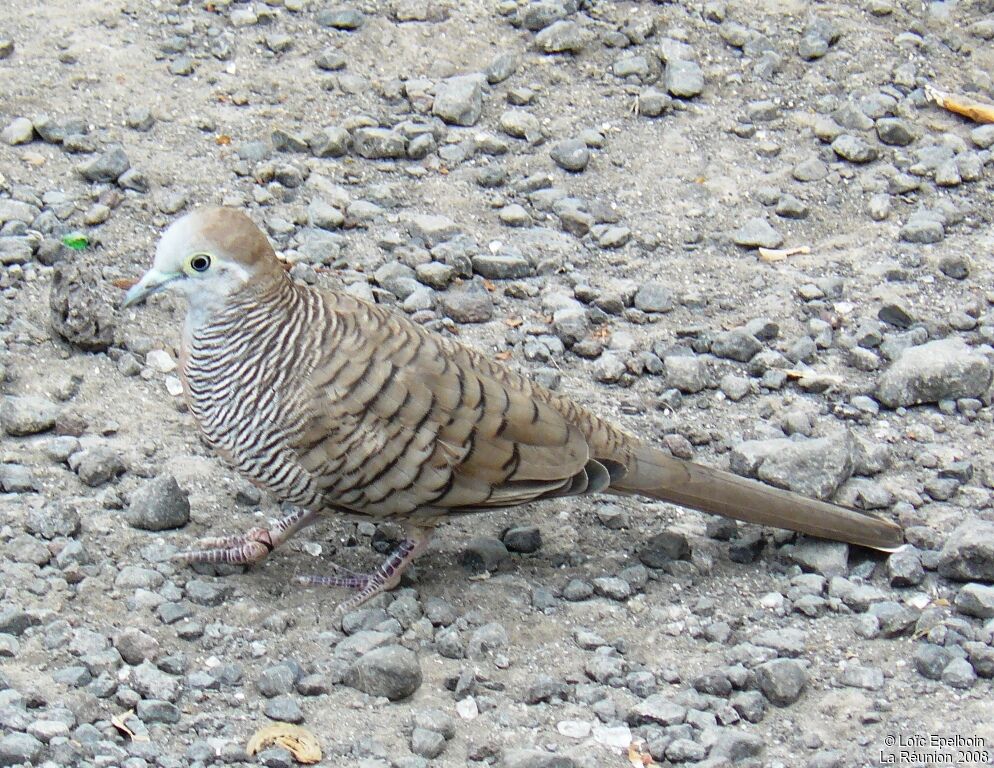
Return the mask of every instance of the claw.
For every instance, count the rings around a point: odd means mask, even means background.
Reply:
[[[413,529],[409,535],[390,555],[377,570],[370,574],[359,574],[332,563],[331,567],[341,575],[325,575],[297,576],[297,583],[306,586],[321,586],[342,587],[356,590],[355,594],[347,600],[338,605],[334,612],[336,616],[344,615],[378,594],[393,588],[398,584],[403,573],[415,559],[427,546],[431,530]]]
[[[295,577],[295,581],[299,584],[303,586],[340,587],[355,589],[361,589],[367,586],[372,577],[368,575],[355,574],[348,576],[331,576],[315,575],[299,576]]]
[[[241,565],[250,565],[263,561],[274,548],[271,533],[266,529],[257,527],[252,529],[243,536],[214,537],[202,540],[199,548],[185,551],[174,555],[174,560],[191,564],[198,563]]]
[[[190,564],[201,563],[242,565],[249,565],[257,563],[266,558],[271,550],[261,542],[245,541],[238,545],[227,547],[211,547],[189,550],[174,555],[173,560]]]

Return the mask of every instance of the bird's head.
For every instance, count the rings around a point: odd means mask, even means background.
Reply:
[[[167,289],[178,291],[187,297],[192,312],[208,312],[223,304],[230,295],[249,285],[266,285],[269,281],[279,279],[285,274],[265,234],[242,211],[226,208],[203,208],[190,213],[175,221],[165,232],[158,244],[152,267],[126,294],[123,305],[127,307],[140,302],[149,296]]]

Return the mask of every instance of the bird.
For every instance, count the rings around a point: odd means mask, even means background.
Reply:
[[[350,588],[353,594],[337,607],[341,614],[396,586],[405,570],[426,549],[435,526],[454,516],[475,514],[552,498],[603,493],[651,498],[734,519],[890,552],[903,545],[903,529],[887,519],[809,498],[719,469],[675,457],[602,418],[576,400],[554,392],[486,354],[418,324],[391,309],[336,290],[295,282],[265,235],[243,210],[206,206],[185,214],[168,227],[157,244],[152,267],[127,291],[122,306],[128,307],[166,289],[184,296],[188,304],[180,351],[180,376],[187,405],[208,445],[240,474],[293,510],[267,527],[255,527],[243,535],[209,538],[176,556],[183,563],[257,564],[295,533],[328,513],[402,524],[404,537],[378,568],[363,574],[332,564],[327,574],[299,577],[303,584]]]

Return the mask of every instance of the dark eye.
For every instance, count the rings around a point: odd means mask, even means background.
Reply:
[[[190,261],[190,267],[197,272],[205,272],[210,268],[211,262],[211,257],[207,254],[195,254]]]

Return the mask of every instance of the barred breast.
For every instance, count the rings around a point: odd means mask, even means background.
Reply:
[[[313,479],[300,464],[292,446],[306,428],[313,400],[302,386],[320,358],[320,338],[315,338],[311,330],[328,323],[322,303],[312,294],[297,289],[288,281],[267,294],[236,297],[199,327],[190,328],[184,338],[184,386],[188,404],[207,442],[240,473],[255,484],[272,492],[278,499],[310,508],[321,505],[321,495]]]

